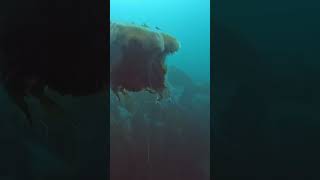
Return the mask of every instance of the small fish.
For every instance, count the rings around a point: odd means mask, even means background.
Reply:
[[[145,23],[141,25],[144,27],[149,28],[149,26]]]
[[[156,26],[155,29],[160,30],[162,30],[160,28]]]

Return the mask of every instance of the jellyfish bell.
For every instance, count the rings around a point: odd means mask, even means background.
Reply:
[[[165,89],[165,81],[166,69],[165,60],[167,56],[176,52],[179,50],[180,46],[179,42],[172,36],[163,32],[155,31],[145,27],[131,24],[115,23],[111,23],[110,39],[111,37],[110,46],[111,57],[110,62],[110,85],[112,90],[116,92],[129,91],[135,92],[145,90],[156,93],[162,93]]]

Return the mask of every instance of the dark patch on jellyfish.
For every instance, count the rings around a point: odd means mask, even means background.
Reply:
[[[156,57],[150,62],[149,75],[148,77],[149,81],[149,87],[155,91],[156,92],[161,92],[165,87],[165,80],[166,70],[164,64],[164,56],[161,54]]]

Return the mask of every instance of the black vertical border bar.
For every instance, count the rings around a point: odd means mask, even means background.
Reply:
[[[213,173],[214,171],[214,146],[214,112],[213,99],[212,99],[214,92],[214,74],[213,72],[215,59],[214,58],[215,53],[217,53],[214,50],[214,44],[215,32],[214,34],[215,27],[216,13],[215,4],[217,0],[210,0],[210,179],[214,179]]]
[[[101,0],[101,1],[105,2],[104,8],[105,6],[105,15],[106,19],[105,20],[105,25],[106,23],[105,29],[107,41],[106,40],[107,48],[106,50],[108,55],[107,59],[108,58],[109,58],[106,64],[107,64],[107,71],[108,73],[106,77],[107,77],[107,100],[108,107],[107,114],[107,127],[106,131],[107,153],[107,161],[106,159],[107,167],[107,179],[109,180],[110,178],[110,95],[109,90],[110,90],[109,86],[110,82],[110,46],[109,48],[110,42],[110,0]]]

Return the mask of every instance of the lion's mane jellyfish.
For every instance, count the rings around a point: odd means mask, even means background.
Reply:
[[[135,92],[145,90],[161,94],[165,87],[165,77],[166,71],[165,60],[167,56],[176,52],[177,52],[180,46],[179,42],[172,36],[143,26],[139,26],[131,24],[115,23],[111,23],[110,38],[111,36],[110,47],[111,56],[110,76],[111,89],[115,92],[131,91]]]

